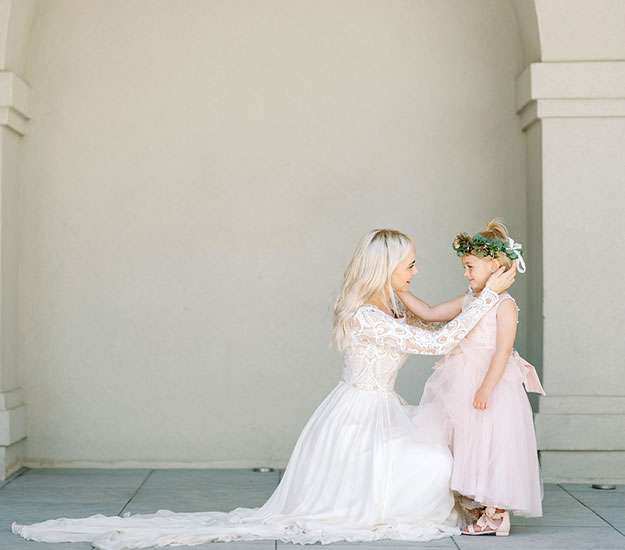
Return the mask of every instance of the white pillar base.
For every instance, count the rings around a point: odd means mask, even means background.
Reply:
[[[25,453],[25,439],[8,446],[0,446],[0,481],[5,480],[22,468],[24,466],[22,459]]]
[[[0,480],[4,480],[20,468],[22,467],[22,460],[26,436],[26,416],[25,405],[23,401],[23,393],[20,387],[17,389],[0,393]]]

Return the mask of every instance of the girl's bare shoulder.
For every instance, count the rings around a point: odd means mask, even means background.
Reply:
[[[520,310],[514,297],[506,292],[500,296],[499,302],[496,306],[497,316],[504,315],[512,315],[516,316]]]

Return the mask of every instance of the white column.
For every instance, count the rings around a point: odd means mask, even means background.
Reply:
[[[530,357],[542,366],[542,375],[547,396],[540,398],[536,424],[544,481],[625,482],[625,70],[625,61],[540,63],[530,65],[517,80],[518,113],[527,136],[529,165],[528,198],[531,253],[534,270],[530,275]]]
[[[13,72],[0,72],[0,340],[0,479],[4,479],[20,467],[26,435],[26,417],[23,393],[18,381],[17,318],[18,265],[18,169],[18,147],[24,133],[28,115],[28,106],[29,86]]]

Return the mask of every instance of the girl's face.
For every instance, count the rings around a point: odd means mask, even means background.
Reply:
[[[418,271],[415,264],[416,252],[414,246],[411,245],[407,254],[399,263],[393,272],[391,280],[391,284],[394,290],[398,292],[409,290],[412,278]]]
[[[464,270],[464,276],[468,281],[470,286],[473,291],[478,292],[482,290],[491,274],[499,268],[499,264],[497,260],[489,257],[479,257],[471,254],[467,254],[461,257]]]

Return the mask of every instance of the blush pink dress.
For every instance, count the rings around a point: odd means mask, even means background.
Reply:
[[[433,373],[426,382],[419,407],[421,415],[438,425],[447,435],[454,461],[451,479],[451,489],[482,504],[506,509],[516,514],[531,517],[542,516],[543,487],[540,474],[532,412],[526,391],[545,394],[535,369],[514,350],[507,363],[503,374],[489,399],[485,411],[473,407],[474,396],[489,368],[496,346],[496,317],[499,306],[506,300],[515,300],[507,293],[503,293],[498,304],[490,310],[458,345],[435,364]],[[470,289],[465,296],[463,310],[476,298]]]

